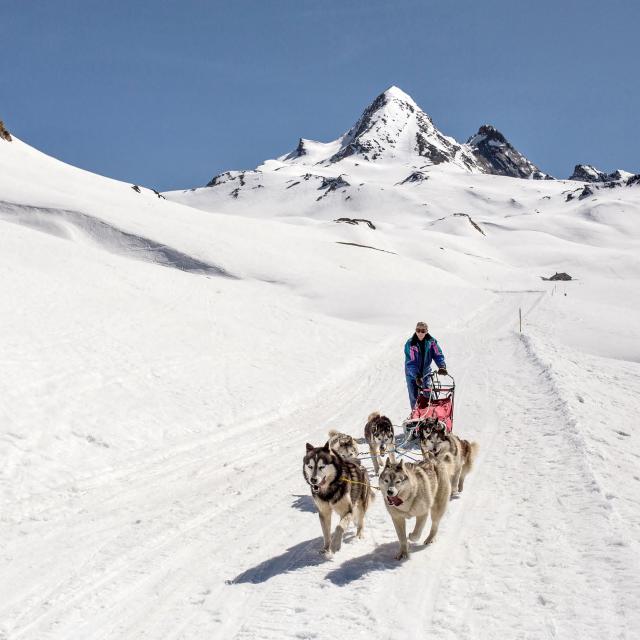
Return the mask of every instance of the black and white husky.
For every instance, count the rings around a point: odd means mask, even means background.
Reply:
[[[385,455],[387,450],[392,451],[395,444],[395,439],[393,425],[387,416],[381,416],[377,411],[368,416],[364,431],[364,436],[367,443],[368,443],[375,474],[379,475],[379,469],[382,463],[381,455]],[[391,458],[395,463],[395,457],[391,453]]]
[[[357,537],[362,539],[365,515],[373,497],[366,469],[356,462],[343,458],[326,444],[322,448],[306,443],[306,454],[303,459],[303,475],[311,490],[311,494],[318,510],[324,541],[321,553],[329,555],[340,549],[344,532],[351,521],[355,521]],[[331,537],[331,522],[333,510],[337,513],[340,519],[334,532]]]

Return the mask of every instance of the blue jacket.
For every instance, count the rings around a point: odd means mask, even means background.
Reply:
[[[415,381],[417,376],[421,376],[426,383],[427,377],[431,371],[431,364],[433,360],[439,368],[446,368],[446,364],[444,356],[435,338],[428,334],[424,337],[424,363],[420,371],[420,349],[417,343],[417,337],[415,333],[405,344],[404,350],[405,356],[405,372],[407,381]]]

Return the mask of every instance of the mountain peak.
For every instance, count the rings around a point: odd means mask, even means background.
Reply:
[[[356,154],[366,161],[374,161],[379,159],[423,163],[435,165],[450,162],[466,169],[472,169],[475,163],[473,157],[451,138],[444,136],[434,125],[429,115],[420,109],[411,96],[395,86],[391,86],[375,98],[373,102],[366,108],[357,122],[339,141],[339,149],[328,160],[329,164],[338,162]]]
[[[389,100],[394,99],[409,103],[410,104],[417,108],[417,105],[411,96],[403,91],[398,86],[392,85],[383,92],[379,97],[384,96]]]
[[[513,147],[501,132],[491,125],[485,124],[480,127],[477,133],[469,138],[467,142],[482,169],[487,173],[523,178],[544,179],[552,179],[549,175],[542,172],[522,154]]]

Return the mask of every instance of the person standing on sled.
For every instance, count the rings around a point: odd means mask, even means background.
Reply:
[[[437,342],[428,332],[428,325],[424,322],[418,322],[414,334],[405,344],[404,350],[405,358],[405,374],[411,407],[413,411],[419,390],[423,388],[429,393],[430,383],[431,364],[434,360],[438,368],[438,374],[448,375],[444,355]]]

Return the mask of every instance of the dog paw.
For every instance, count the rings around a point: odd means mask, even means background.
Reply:
[[[330,558],[333,554],[331,550],[331,549],[322,547],[319,551],[319,554],[325,557]]]
[[[340,550],[342,542],[342,536],[338,537],[334,537],[332,540],[330,550],[333,554],[334,553]]]
[[[433,543],[435,536],[430,536],[424,541],[424,545],[427,546]]]
[[[403,560],[408,558],[408,551],[406,550],[401,550],[395,555],[395,559],[399,561]]]
[[[458,492],[452,492],[450,496],[450,500],[456,500],[460,498],[460,493]]]

